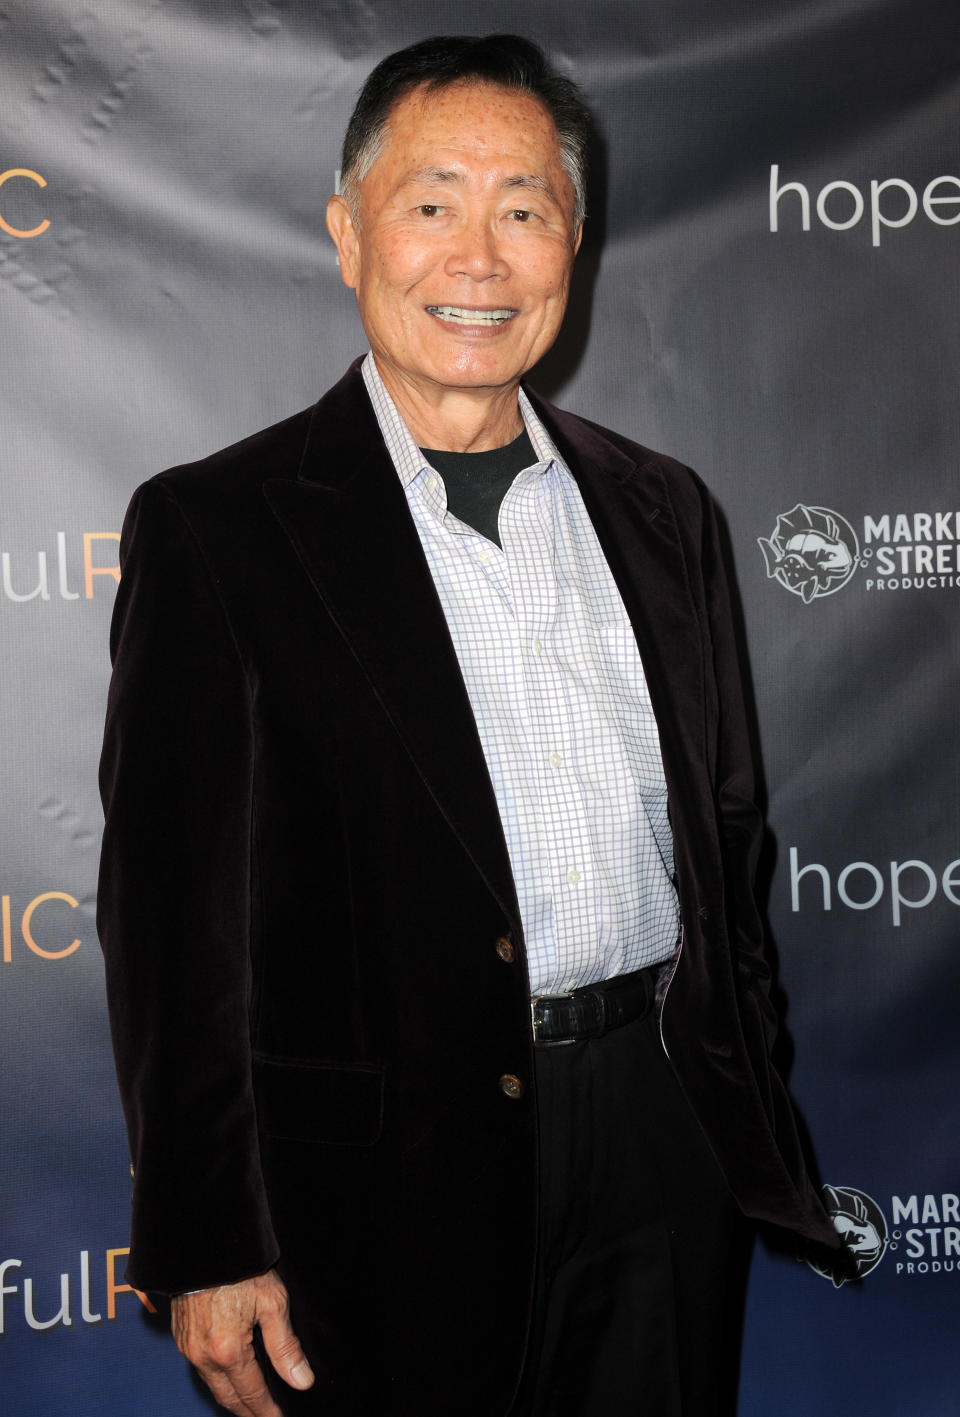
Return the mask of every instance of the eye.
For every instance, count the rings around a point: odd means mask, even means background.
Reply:
[[[435,217],[443,211],[443,207],[438,204],[423,203],[417,206],[416,211],[423,216],[430,218]]]
[[[535,213],[526,209],[514,209],[508,213],[511,220],[522,223],[528,223],[534,218]]]

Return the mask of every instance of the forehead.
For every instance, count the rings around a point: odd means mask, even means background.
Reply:
[[[432,90],[423,84],[398,100],[390,112],[383,152],[371,173],[383,164],[397,171],[417,167],[433,153],[443,152],[469,166],[508,167],[518,165],[528,171],[556,177],[562,170],[559,136],[553,119],[540,100],[529,94],[487,83],[460,81]]]

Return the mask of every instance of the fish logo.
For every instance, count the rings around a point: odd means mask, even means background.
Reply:
[[[851,1187],[824,1185],[821,1193],[825,1208],[845,1248],[847,1256],[855,1271],[857,1280],[874,1270],[885,1254],[888,1243],[888,1228],[884,1214],[875,1200],[862,1190]],[[808,1258],[809,1266],[823,1276],[832,1279],[837,1288],[842,1282],[828,1262],[822,1265]]]
[[[785,588],[808,604],[817,598],[835,593],[849,582],[861,560],[859,544],[855,533],[846,519],[828,508],[807,506],[799,502],[791,511],[781,514],[769,539],[760,537],[757,542],[763,554],[768,577],[775,579]]]

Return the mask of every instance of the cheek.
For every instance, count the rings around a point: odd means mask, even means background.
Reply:
[[[564,260],[553,263],[552,280],[552,291],[556,294],[564,294],[568,291],[572,272],[572,264],[565,254]]]
[[[436,264],[435,256],[428,247],[401,240],[394,242],[385,242],[378,252],[377,267],[379,281],[401,292],[410,287]]]
[[[531,259],[527,264],[526,274],[529,287],[537,291],[545,301],[564,297],[569,286],[570,265],[567,259],[558,260],[555,252],[551,250]]]
[[[544,269],[539,289],[544,323],[556,323],[561,319],[567,302],[569,283],[566,273],[553,267]]]

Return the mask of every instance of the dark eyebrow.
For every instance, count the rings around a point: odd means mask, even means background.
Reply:
[[[401,185],[405,187],[419,183],[433,186],[454,185],[462,185],[466,179],[464,173],[455,169],[448,169],[437,166],[427,166],[407,175]],[[550,183],[543,177],[536,174],[518,174],[504,178],[500,184],[501,190],[517,189],[540,192],[559,205],[558,199]]]
[[[463,174],[455,170],[433,166],[429,166],[408,174],[403,181],[402,186],[407,186],[419,183],[425,183],[429,185],[446,185],[462,183],[465,179]]]
[[[517,188],[538,191],[556,200],[553,189],[546,179],[533,173],[528,175],[519,175],[506,178],[500,185],[502,189],[508,189]]]

